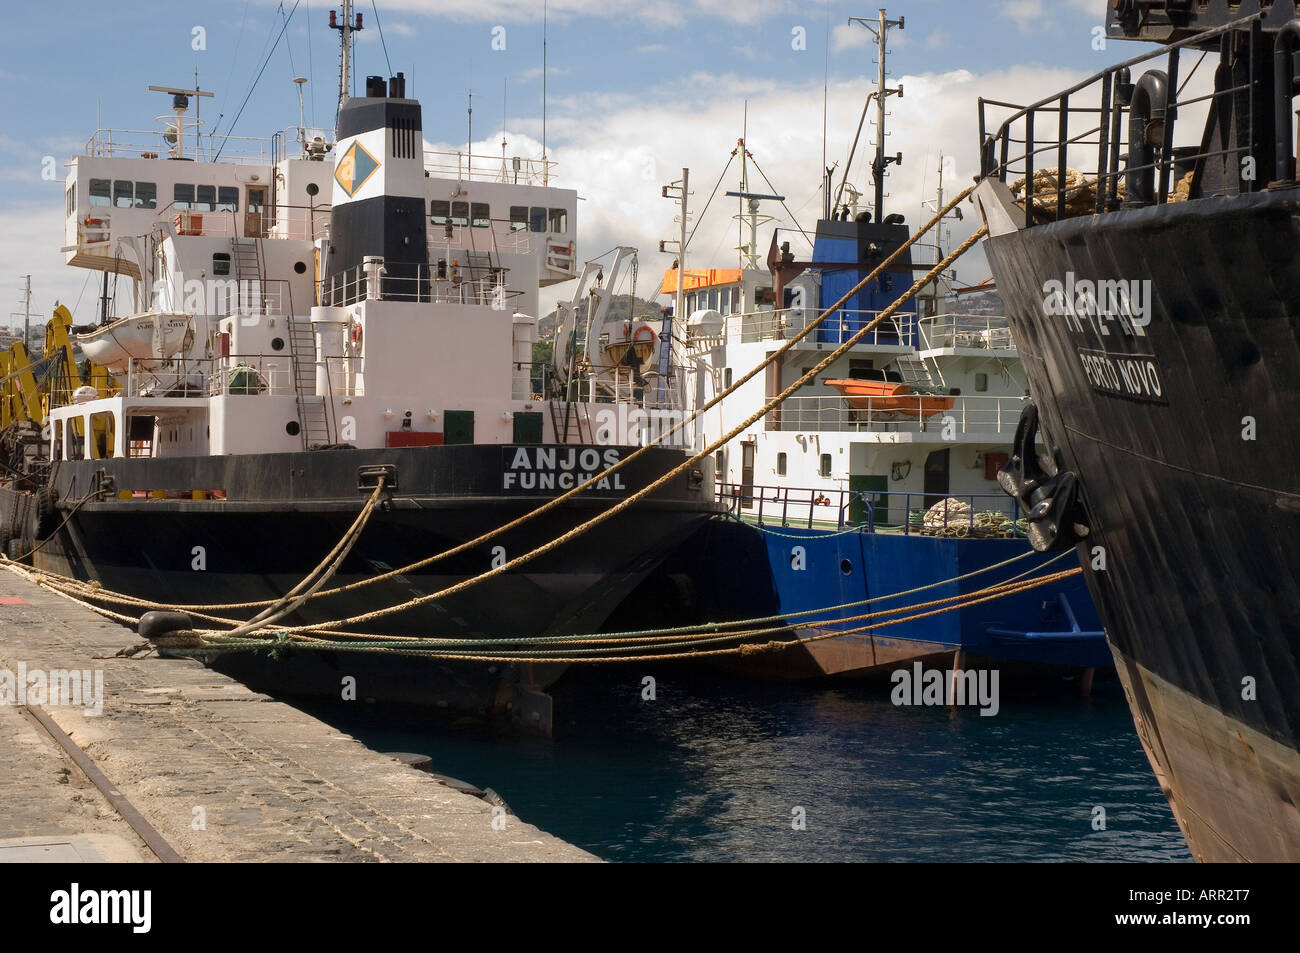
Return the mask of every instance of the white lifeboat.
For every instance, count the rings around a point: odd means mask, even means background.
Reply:
[[[191,342],[194,338],[186,333],[191,329],[191,318],[184,314],[156,314],[146,313],[126,317],[93,331],[74,335],[74,342],[91,361],[115,374],[125,373],[131,359],[143,360],[158,357],[172,357],[186,348],[187,337]],[[155,322],[161,322],[161,356],[155,349]]]

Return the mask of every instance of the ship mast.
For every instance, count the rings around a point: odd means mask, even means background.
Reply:
[[[361,13],[355,14],[355,22],[352,10],[352,0],[342,0],[341,23],[336,16],[336,11],[330,11],[329,27],[340,31],[341,54],[338,108],[342,109],[350,95],[352,34],[363,29]]]
[[[849,24],[857,22],[872,32],[877,41],[878,61],[878,92],[875,98],[877,109],[877,141],[876,155],[872,165],[875,188],[875,221],[884,221],[884,180],[890,163],[901,164],[902,158],[901,151],[894,156],[885,156],[886,120],[886,101],[890,95],[902,96],[902,86],[895,89],[887,88],[886,60],[888,32],[891,28],[904,29],[905,18],[901,17],[897,20],[888,20],[886,8],[880,8],[876,20],[854,17],[849,18]]]
[[[739,213],[734,217],[738,223],[738,243],[739,263],[742,270],[758,268],[757,234],[760,227],[774,221],[773,217],[760,214],[759,203],[764,200],[784,201],[785,196],[751,192],[749,184],[748,173],[748,160],[753,158],[747,147],[746,139],[743,135],[738,141],[737,146],[732,155],[740,154],[740,186],[738,191],[726,191],[725,196],[739,199],[740,205]],[[747,105],[744,129],[747,134]],[[748,229],[748,241],[745,235]]]

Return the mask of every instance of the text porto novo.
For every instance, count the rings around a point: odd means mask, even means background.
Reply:
[[[507,449],[502,488],[506,490],[567,490],[583,483],[616,465],[620,460],[620,451],[614,448],[598,449],[593,448],[529,446]],[[627,490],[621,471],[602,478],[594,485],[596,490]]]
[[[1065,280],[1050,279],[1043,284],[1043,305],[1045,316],[1064,318],[1068,330],[1075,334],[1089,335],[1101,348],[1079,348],[1079,356],[1084,373],[1093,389],[1129,398],[1164,403],[1164,394],[1158,365],[1148,343],[1139,343],[1148,338],[1146,329],[1152,320],[1152,289],[1150,280],[1100,280],[1078,279],[1073,272],[1067,272]]]

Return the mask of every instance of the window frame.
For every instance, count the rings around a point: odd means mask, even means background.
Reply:
[[[174,209],[193,210],[195,206],[195,186],[191,183],[174,183],[173,188],[173,200],[172,205]]]
[[[113,200],[112,193],[112,180],[91,178],[88,183],[89,207],[94,208],[111,208]],[[96,195],[97,185],[102,186],[102,195]]]
[[[157,182],[136,181],[134,189],[134,208],[153,210],[157,208]]]

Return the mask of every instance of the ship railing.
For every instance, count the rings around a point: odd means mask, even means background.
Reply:
[[[497,256],[503,253],[526,255],[531,253],[533,245],[530,235],[543,235],[522,230],[511,230],[509,220],[492,219],[490,227],[452,225],[449,232],[447,227],[435,224],[429,225],[427,245],[430,261],[435,262],[441,259],[450,264],[463,251],[482,254],[487,253]]]
[[[158,221],[170,222],[178,235],[191,236],[241,238],[269,238],[313,241],[328,237],[331,208],[330,204],[316,204],[307,206],[269,205],[258,211],[207,210],[179,207],[173,202],[158,209]]]
[[[1201,137],[1215,100],[1222,116],[1232,115],[1234,97],[1271,95],[1273,56],[1265,54],[1260,34],[1260,14],[1253,14],[1132,58],[1103,70],[1062,92],[1027,106],[981,98],[979,104],[981,176],[1011,184],[1026,227],[1076,216],[1205,197],[1235,195],[1265,189],[1273,178],[1274,144],[1258,131],[1240,130],[1236,146],[1212,150]],[[1214,92],[1198,95],[1190,81],[1200,62],[1182,77],[1181,51],[1202,52],[1202,59],[1213,55],[1214,47],[1222,47]],[[1251,40],[1243,45],[1247,76],[1257,79],[1234,85],[1228,58],[1243,54],[1236,44],[1220,42],[1226,33],[1245,32]],[[1275,178],[1294,181],[1295,175],[1289,119],[1284,132],[1276,135],[1279,162],[1289,163],[1289,173]],[[1163,71],[1153,69],[1135,79],[1134,68],[1164,57]],[[1291,59],[1286,56],[1287,88],[1291,90]],[[1188,129],[1192,128],[1180,145],[1175,132]]]
[[[791,397],[764,417],[765,430],[774,431],[863,433],[867,432],[928,433],[939,439],[951,439],[966,435],[1006,435],[1014,432],[1025,403],[1023,397],[973,396],[938,396],[931,394],[911,394],[903,397],[854,397],[852,405],[842,396]]]
[[[459,274],[448,264],[445,269],[438,266],[399,264],[391,267],[400,274],[384,274],[375,279],[365,273],[365,266],[357,266],[319,282],[319,300],[334,306],[345,306],[369,299],[397,300],[406,302],[479,306],[512,313],[518,310],[522,300],[522,292],[511,290],[504,284],[505,269],[494,267],[489,274],[476,279],[470,279]]]
[[[129,359],[123,391],[127,397],[170,398],[202,398],[226,395],[247,396],[261,395],[278,396],[295,396],[295,362],[291,355],[281,352],[268,354],[238,354],[221,358]]]
[[[123,394],[128,397],[202,398],[208,395],[208,383],[216,359],[168,358],[131,358],[128,362],[125,380],[119,379],[123,385]]]
[[[278,156],[279,136],[270,138],[199,135],[195,137],[193,119],[187,119],[184,140],[182,144],[183,158],[199,161],[219,161],[241,164],[271,165]],[[118,158],[171,159],[175,146],[164,139],[166,128],[147,130],[100,128],[95,130],[86,142],[84,154],[93,157]]]
[[[921,318],[918,323],[921,332],[922,346],[924,350],[962,347],[992,350],[1014,350],[1016,346],[1011,335],[1010,319],[1002,316],[986,316],[945,314],[936,316]]]
[[[207,396],[249,396],[262,395],[288,397],[297,396],[297,370],[294,358],[283,352],[269,354],[235,354],[223,359],[213,366],[207,380]]]
[[[1024,538],[1027,523],[1021,518],[1015,501],[1002,494],[944,494],[839,488],[817,488],[718,482],[717,497],[733,517],[760,525],[843,530],[856,527],[863,532],[965,538]]]
[[[822,313],[817,308],[803,307],[730,314],[726,318],[726,329],[728,337],[741,343],[752,343],[770,340],[787,340],[802,331]],[[878,316],[881,312],[850,309],[839,309],[827,316],[803,343],[807,345],[844,343]],[[865,347],[887,347],[910,346],[914,339],[916,316],[914,312],[896,312],[862,338],[858,345]]]
[[[156,284],[151,297],[151,310],[163,313],[178,313],[193,310],[199,313],[241,317],[243,325],[254,324],[259,316],[287,315],[293,313],[290,283],[284,279],[237,278],[233,275],[208,276],[201,280],[187,278],[182,288],[177,277],[173,279],[163,278]]]
[[[239,316],[245,325],[256,322],[249,320],[263,316],[288,315],[292,313],[292,299],[290,283],[282,279],[263,280],[259,279],[217,279],[211,280],[208,286],[216,291],[212,299],[216,305],[212,312],[228,316]]]
[[[459,180],[473,180],[535,186],[544,186],[553,184],[558,163],[554,161],[517,156],[505,157],[498,155],[477,155],[461,151],[452,152],[425,150],[424,155],[424,168],[432,175],[442,177],[454,177]]]

